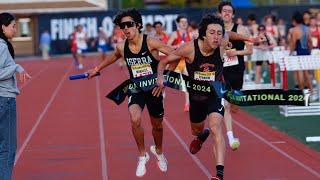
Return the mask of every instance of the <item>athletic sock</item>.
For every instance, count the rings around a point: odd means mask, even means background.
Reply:
[[[216,176],[222,180],[223,180],[223,178],[224,166],[222,165],[217,165],[216,168]]]
[[[233,132],[232,131],[228,131],[227,134],[227,135],[229,142],[232,142],[234,139]]]
[[[210,129],[209,128],[205,128],[197,137],[199,140],[203,142],[206,141],[206,140],[208,137],[210,133]]]

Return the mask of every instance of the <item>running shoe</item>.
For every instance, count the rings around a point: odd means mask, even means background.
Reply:
[[[158,161],[157,162],[158,167],[162,172],[166,172],[167,170],[168,162],[163,153],[161,154],[157,154],[156,150],[156,146],[154,145],[153,144],[150,148],[150,151],[153,152],[151,153],[155,155]]]
[[[240,145],[240,142],[238,138],[234,138],[230,143],[229,141],[229,144],[232,150],[234,151],[238,149]]]
[[[202,145],[210,134],[210,131],[208,130],[206,130],[202,133],[204,133],[203,136],[203,141],[202,141],[197,137],[190,143],[189,150],[191,154],[195,154],[201,150],[202,146]]]
[[[145,156],[141,156],[139,157],[136,171],[136,176],[139,177],[143,177],[146,173],[146,164],[149,160],[150,158],[147,152],[146,152]]]
[[[83,69],[83,64],[79,64],[78,67],[78,69],[81,69],[79,70]]]

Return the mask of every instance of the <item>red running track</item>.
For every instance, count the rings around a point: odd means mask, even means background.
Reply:
[[[101,76],[90,81],[86,80],[70,81],[66,77],[71,74],[80,73],[80,71],[74,69],[71,58],[57,58],[51,61],[25,61],[20,63],[32,74],[33,78],[21,86],[23,92],[18,98],[18,146],[14,176],[15,180],[115,180],[136,179],[135,172],[138,152],[131,132],[129,116],[126,103],[118,106],[103,96],[128,77],[127,70],[121,70],[116,64],[105,70]],[[288,136],[273,129],[246,113],[242,111],[235,115],[234,130],[241,140],[240,149],[234,152],[229,149],[227,150],[225,166],[225,180],[281,180],[320,179],[320,154]],[[166,117],[164,123],[164,151],[169,163],[168,173],[162,173],[157,167],[155,158],[150,154],[151,158],[147,165],[147,175],[141,179],[166,179],[179,180],[207,179],[215,174],[215,168],[212,149],[213,139],[208,139],[203,148],[195,157],[188,152],[188,145],[192,138],[188,117],[182,110],[184,94],[167,88],[165,102]],[[153,143],[148,115],[144,111],[143,118],[143,123],[145,130],[145,141],[148,148]],[[86,68],[94,67],[95,60],[90,56],[85,63]]]

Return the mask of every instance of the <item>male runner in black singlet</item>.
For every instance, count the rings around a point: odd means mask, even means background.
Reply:
[[[214,15],[207,14],[203,17],[199,25],[199,38],[184,44],[173,53],[159,63],[158,68],[158,74],[157,85],[163,89],[164,78],[163,73],[165,68],[168,63],[174,63],[180,60],[181,57],[185,58],[187,70],[190,77],[194,78],[195,80],[208,81],[220,81],[222,77],[223,64],[222,59],[225,49],[221,44],[224,34],[224,28],[222,19]],[[190,101],[190,112],[189,110],[192,134],[198,137],[190,144],[190,151],[193,155],[200,150],[202,144],[207,138],[211,131],[215,140],[214,147],[214,152],[216,163],[216,177],[211,178],[222,180],[223,176],[225,153],[225,143],[221,127],[224,113],[224,108],[221,102],[221,99],[215,95],[205,96],[194,93],[190,93],[189,99]],[[208,119],[210,129],[205,129],[204,126],[205,125],[204,121],[207,117]]]
[[[224,59],[224,63],[223,74],[226,84],[230,85],[233,90],[241,90],[243,85],[243,79],[245,68],[244,55],[248,55],[252,54],[253,48],[253,44],[251,43],[238,40],[230,40],[232,46],[231,50],[226,51],[227,55]],[[227,1],[224,1],[219,4],[218,9],[220,15],[224,22],[224,26],[226,31],[233,32],[246,36],[250,36],[248,29],[241,25],[233,23],[233,21],[235,10],[231,3]],[[240,146],[240,142],[238,138],[234,138],[232,127],[232,117],[231,112],[238,112],[238,106],[231,104],[224,100],[225,111],[224,120],[227,131],[227,135],[229,142],[229,146],[233,149],[231,150],[236,150]]]
[[[154,38],[146,37],[148,36],[141,33],[142,25],[142,18],[140,13],[134,9],[130,9],[125,11],[121,11],[114,19],[114,24],[118,25],[123,31],[125,33],[126,39],[124,43],[117,44],[115,49],[108,58],[103,61],[96,67],[88,72],[91,78],[104,68],[115,62],[115,61],[123,57],[126,62],[130,75],[131,79],[153,74],[157,72],[157,66],[159,62],[159,51],[167,55],[173,50],[162,42]],[[149,155],[146,151],[144,141],[144,131],[141,125],[141,115],[145,105],[147,106],[152,124],[152,132],[156,146],[150,146],[150,151],[156,156],[159,169],[163,172],[167,172],[167,161],[163,154],[162,150],[163,128],[162,124],[164,112],[162,94],[158,97],[153,96],[151,91],[141,93],[128,95],[128,105],[131,121],[132,131],[139,150],[139,159],[136,171],[136,176],[141,177],[145,175],[146,171],[146,164],[149,159]]]

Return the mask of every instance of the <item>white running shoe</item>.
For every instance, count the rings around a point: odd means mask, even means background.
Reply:
[[[81,69],[79,70],[83,69],[83,64],[79,64],[78,67],[78,69]]]
[[[157,164],[159,168],[162,172],[166,172],[167,170],[168,162],[165,157],[163,153],[162,154],[158,154],[156,153],[156,149],[155,145],[152,145],[150,148],[150,150],[156,157],[158,161],[157,160]]]
[[[233,151],[237,150],[239,148],[240,144],[240,142],[238,138],[234,138],[233,140],[229,141],[229,144]]]
[[[145,156],[141,156],[139,157],[136,171],[136,176],[139,177],[143,177],[146,173],[146,164],[149,160],[150,158],[147,152],[146,152]]]

